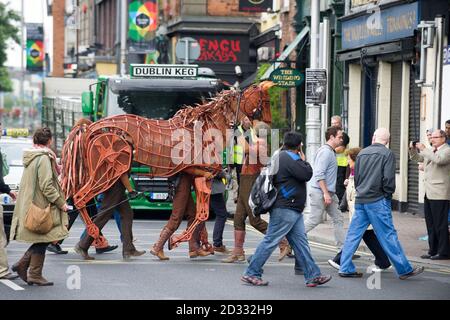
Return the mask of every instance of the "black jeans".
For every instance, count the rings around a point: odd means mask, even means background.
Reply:
[[[447,257],[450,253],[448,226],[448,222],[449,200],[430,200],[425,195],[424,202],[425,220],[427,229],[429,246],[429,250],[428,254],[433,255],[439,254]]]
[[[369,249],[375,257],[375,265],[381,268],[381,269],[385,269],[391,266],[389,259],[380,244],[373,230],[366,230],[363,236],[363,240]],[[333,260],[335,262],[340,265],[340,260],[342,252],[341,250]]]
[[[31,251],[30,252],[35,254],[44,255],[46,251],[47,247],[50,243],[35,243],[31,245],[27,251]]]
[[[223,245],[223,233],[228,214],[224,197],[223,192],[218,194],[212,194],[210,198],[210,209],[214,212],[216,217],[213,232],[213,244],[215,247],[219,247]]]
[[[381,268],[381,269],[385,269],[391,266],[389,259],[380,244],[373,230],[366,230],[363,236],[363,240],[369,249],[375,257],[375,265]],[[340,265],[340,260],[342,252],[343,251],[339,251],[339,252],[333,259],[334,262]],[[295,270],[301,270],[300,266],[296,262],[295,266]]]

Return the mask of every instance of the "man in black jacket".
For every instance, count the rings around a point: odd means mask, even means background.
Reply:
[[[305,230],[302,213],[306,202],[306,182],[312,178],[312,168],[305,160],[301,147],[302,138],[300,134],[293,132],[287,132],[284,137],[284,143],[282,151],[274,157],[270,167],[274,173],[274,185],[278,192],[277,198],[270,212],[270,218],[267,232],[263,240],[258,246],[255,253],[251,258],[250,263],[241,280],[252,285],[265,285],[269,283],[262,280],[262,267],[283,238],[287,238],[295,253],[295,257],[304,270],[306,286],[311,287],[324,284],[330,280],[331,276],[321,274],[320,270],[312,258]]]
[[[384,251],[394,266],[400,279],[403,280],[423,272],[423,267],[412,267],[408,261],[399,242],[397,234],[393,224],[391,209],[391,203],[392,195],[395,191],[395,157],[392,151],[386,147],[391,136],[386,128],[379,128],[374,133],[371,146],[364,149],[358,154],[355,166],[354,178],[356,191],[355,210],[342,251],[340,270],[339,275],[343,277],[362,277],[362,273],[357,272],[352,261],[352,256],[358,247],[362,237],[370,223],[371,224]]]

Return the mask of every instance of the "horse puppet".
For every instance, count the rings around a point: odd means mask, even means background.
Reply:
[[[98,228],[89,217],[86,206],[95,196],[106,191],[125,173],[129,172],[132,161],[150,167],[151,172],[147,174],[153,177],[170,177],[182,172],[193,175],[197,202],[194,222],[178,236],[171,237],[169,247],[175,247],[178,243],[189,240],[198,224],[208,219],[209,211],[210,184],[201,173],[208,172],[214,175],[221,171],[222,150],[211,148],[212,133],[219,134],[224,141],[231,124],[239,122],[245,115],[252,120],[256,117],[269,124],[272,123],[268,90],[274,83],[267,81],[250,87],[241,92],[234,90],[225,90],[205,104],[181,108],[170,120],[155,120],[129,114],[108,117],[87,125],[75,125],[64,144],[62,152],[62,185],[66,199],[72,198],[74,205],[79,211],[86,226],[89,235],[101,243],[102,239]],[[207,236],[201,238],[203,245],[207,242]]]

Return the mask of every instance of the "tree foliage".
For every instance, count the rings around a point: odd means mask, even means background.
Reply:
[[[272,128],[276,128],[280,129],[288,127],[288,122],[285,116],[282,115],[281,108],[281,97],[282,93],[285,89],[275,86],[269,89],[269,94],[271,107],[272,119]],[[272,64],[267,63],[261,64],[258,70],[256,81],[260,81],[261,78],[270,66]]]
[[[18,44],[20,43],[19,33],[19,29],[15,26],[15,22],[20,21],[20,17],[15,11],[8,9],[8,4],[0,3],[0,91],[12,91],[12,86],[7,69],[4,65],[7,59],[7,52],[9,40],[11,39]]]

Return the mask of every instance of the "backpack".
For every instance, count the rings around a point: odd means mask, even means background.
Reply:
[[[273,175],[268,175],[267,168],[263,168],[252,187],[248,202],[253,214],[256,216],[267,213],[272,207],[277,197],[278,193],[276,189],[273,184]]]
[[[278,160],[278,155],[279,151],[277,151],[272,158],[271,162],[266,167],[262,169],[260,174],[255,181],[252,187],[249,198],[248,203],[255,217],[266,213],[270,211],[274,204],[277,198],[278,192],[273,183],[274,177],[273,166],[273,162]]]

